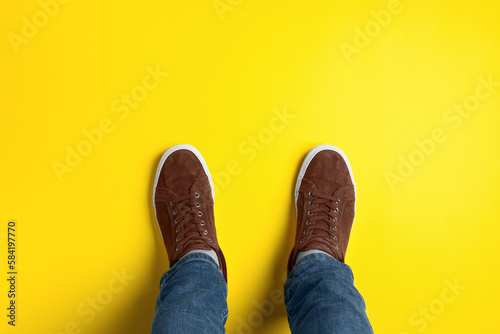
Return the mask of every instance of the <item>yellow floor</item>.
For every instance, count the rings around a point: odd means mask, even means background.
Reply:
[[[500,180],[500,34],[498,1],[275,1],[251,0],[166,1],[78,1],[33,0],[0,2],[0,169],[0,286],[1,332],[39,334],[127,334],[148,333],[161,274],[168,268],[167,258],[153,214],[151,198],[153,175],[162,152],[175,144],[188,143],[197,147],[205,157],[216,183],[216,220],[220,242],[229,265],[229,315],[227,333],[289,333],[282,297],[283,275],[294,232],[293,189],[298,168],[309,149],[324,142],[342,148],[351,161],[358,190],[357,213],[346,261],[354,270],[356,285],[366,300],[368,314],[376,333],[500,333],[497,319],[499,298]],[[8,222],[15,222],[15,298],[8,298]],[[16,301],[16,327],[7,324],[10,301]],[[261,308],[271,300],[272,310]]]

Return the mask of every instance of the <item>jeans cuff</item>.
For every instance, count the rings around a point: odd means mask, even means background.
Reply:
[[[293,267],[288,276],[288,280],[295,275],[301,272],[302,269],[307,270],[307,268],[312,267],[319,265],[325,265],[332,266],[337,269],[344,273],[347,273],[347,276],[353,279],[352,269],[346,264],[337,260],[332,256],[327,254],[319,253],[312,253],[301,258]]]
[[[214,260],[211,256],[200,252],[192,252],[194,253],[187,254],[183,256],[168,270],[164,273],[160,281],[161,283],[167,277],[171,275],[178,270],[184,265],[189,262],[195,261],[199,261],[208,262],[223,275],[223,273],[219,265]]]

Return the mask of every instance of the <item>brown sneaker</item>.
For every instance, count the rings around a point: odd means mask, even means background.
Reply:
[[[321,145],[312,149],[306,157],[300,170],[295,189],[295,200],[297,219],[297,226],[295,244],[290,255],[288,265],[288,272],[292,270],[298,252],[313,249],[321,249],[343,263],[355,214],[355,208],[356,190],[351,168],[347,158],[341,150],[333,146],[327,145]]]
[[[214,188],[210,173],[203,158],[197,149],[189,145],[177,145],[166,151],[161,158],[156,174],[153,193],[153,198],[156,217],[169,258],[171,267],[185,254],[194,249],[215,250],[219,260],[219,265],[227,282],[227,270],[224,256],[218,244],[214,216]]]

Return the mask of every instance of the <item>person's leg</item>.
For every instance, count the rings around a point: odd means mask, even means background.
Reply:
[[[297,228],[295,242],[288,263],[289,276],[285,284],[285,300],[289,323],[292,333],[305,334],[309,333],[320,334],[324,333],[353,334],[373,333],[371,326],[366,313],[364,300],[354,286],[352,271],[344,262],[346,252],[355,212],[356,189],[349,162],[341,150],[332,146],[322,145],[311,150],[305,159],[300,170],[295,191],[295,199],[297,218]]]
[[[225,259],[218,244],[214,219],[213,184],[208,168],[202,156],[194,147],[187,145],[179,145],[171,148],[163,155],[156,173],[153,197],[156,217],[170,261],[170,270],[163,275],[160,284],[160,293],[156,305],[156,312],[152,324],[152,334],[174,333],[225,333],[224,325],[227,318],[227,273]]]
[[[354,285],[352,271],[346,264],[342,263],[326,254],[315,253],[301,258],[294,267],[285,283],[285,300],[291,332],[303,334],[321,334],[325,333],[332,334],[358,334],[373,333],[371,326],[366,313],[364,300]]]
[[[227,286],[222,273],[214,260],[207,254],[194,252],[184,256],[168,271],[163,275],[160,285],[160,293],[156,302],[156,313],[152,325],[152,334],[205,333],[225,333],[224,326],[227,319]]]

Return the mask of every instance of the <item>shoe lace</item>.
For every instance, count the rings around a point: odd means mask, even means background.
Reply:
[[[176,251],[181,252],[188,246],[195,246],[198,248],[203,248],[210,247],[207,243],[214,242],[208,236],[208,232],[205,228],[206,223],[203,219],[203,212],[200,210],[201,204],[198,200],[200,196],[198,193],[175,197],[170,201],[170,205],[173,206],[172,212],[174,216],[175,231]]]
[[[340,208],[341,199],[316,191],[313,194],[312,190],[305,199],[308,203],[309,209],[307,213],[306,227],[303,232],[305,234],[309,234],[310,236],[304,246],[313,242],[323,244],[334,252],[339,249],[337,242],[338,238],[337,233],[337,226]],[[304,238],[299,243],[305,243]]]

